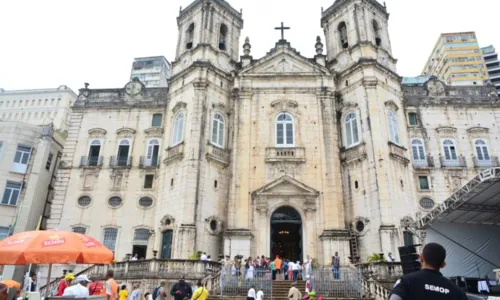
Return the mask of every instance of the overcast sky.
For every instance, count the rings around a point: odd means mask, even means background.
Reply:
[[[128,80],[133,57],[163,55],[170,61],[174,60],[177,37],[177,18],[180,6],[185,7],[193,0],[143,0],[139,1],[121,0],[0,0],[0,87],[8,90],[56,87],[65,83],[76,92],[85,82],[89,82],[91,88],[104,88],[123,87]],[[498,17],[500,0],[385,0],[391,17],[389,22],[393,54],[398,60],[398,73],[403,76],[419,75],[440,33],[445,32],[476,31],[481,47],[492,44],[500,48],[500,33],[498,27],[494,25]],[[314,55],[315,38],[318,34],[324,39],[320,25],[321,7],[328,8],[335,0],[227,0],[237,10],[243,9],[244,27],[241,37],[241,44],[246,36],[250,36],[253,58],[259,58],[272,48],[280,36],[274,29],[282,21],[293,28],[284,36],[302,54],[309,57]]]

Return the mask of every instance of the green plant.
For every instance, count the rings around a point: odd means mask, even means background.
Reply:
[[[384,257],[377,253],[374,253],[368,257],[367,260],[369,262],[384,262],[386,261]]]
[[[201,255],[197,252],[195,252],[189,256],[189,259],[192,260],[199,260],[200,256]]]

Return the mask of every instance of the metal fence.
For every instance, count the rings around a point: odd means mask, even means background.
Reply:
[[[311,285],[317,296],[343,298],[360,298],[362,295],[362,277],[360,272],[356,269],[345,268],[341,268],[337,271],[330,269],[316,269],[312,271],[311,280]]]
[[[243,267],[240,271],[227,268],[223,268],[221,271],[220,284],[220,295],[229,296],[246,296],[249,289],[254,285],[256,292],[260,289],[264,292],[264,295],[272,295],[272,277],[271,270],[267,269],[258,269],[251,271],[245,270]]]

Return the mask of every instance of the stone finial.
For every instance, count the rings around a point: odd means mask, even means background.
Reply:
[[[249,37],[246,37],[245,39],[245,43],[243,45],[243,51],[245,56],[246,56],[250,55],[251,51],[251,46],[250,42]]]
[[[87,88],[88,90],[89,83],[85,82],[84,85],[86,90]]]
[[[316,52],[319,56],[320,55],[323,53],[323,46],[324,46],[322,42],[321,43],[321,39],[320,36],[317,36],[315,47],[316,48]]]

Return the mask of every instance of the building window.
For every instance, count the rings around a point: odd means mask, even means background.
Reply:
[[[419,186],[420,190],[429,190],[430,188],[427,176],[420,176],[418,177],[419,181]]]
[[[430,210],[434,208],[435,203],[432,199],[428,198],[422,198],[419,203],[421,208],[425,210]]]
[[[388,111],[387,114],[388,123],[389,127],[390,141],[395,144],[399,145],[400,141],[398,125],[397,118],[396,114],[392,111]]]
[[[8,237],[9,236],[10,228],[11,227],[5,227],[1,226],[0,229],[0,241]]]
[[[347,115],[344,120],[344,124],[346,140],[346,148],[348,148],[356,145],[359,144],[359,136],[356,113],[352,112],[348,114]]]
[[[226,42],[228,30],[227,26],[225,24],[221,24],[220,29],[219,40],[219,44],[218,46],[220,50],[225,51],[226,49]]]
[[[121,198],[117,196],[112,196],[114,197],[109,198],[108,203],[109,206],[113,208],[117,208],[121,206],[122,204],[122,200]]]
[[[31,147],[27,147],[19,145],[18,145],[11,171],[18,173],[26,173],[30,156],[32,149]]]
[[[84,196],[80,197],[77,201],[78,205],[82,207],[87,207],[89,206],[91,202],[91,198],[88,196]]]
[[[76,226],[72,228],[72,232],[83,234],[86,234],[86,228],[82,226]]]
[[[412,139],[411,142],[412,156],[415,161],[425,161],[426,157],[424,143],[422,139]]]
[[[379,46],[381,45],[380,28],[376,20],[373,20],[372,22],[373,30],[375,39],[375,43],[378,47]]]
[[[145,174],[144,183],[144,187],[145,189],[149,189],[153,188],[154,175],[150,174],[146,175]]]
[[[294,119],[290,114],[286,113],[282,113],[277,116],[276,121],[276,147],[295,147],[294,136]]]
[[[345,22],[341,22],[338,27],[339,34],[341,46],[344,49],[348,48],[349,45],[348,42],[347,27]]]
[[[99,162],[99,158],[101,147],[101,141],[99,140],[92,140],[89,147],[88,162],[88,166],[97,166]]]
[[[159,158],[159,149],[160,143],[158,139],[151,139],[148,143],[148,149],[146,155],[146,162],[145,166],[158,166]]]
[[[418,124],[417,115],[418,114],[414,112],[410,112],[409,114],[408,112],[408,121],[410,126],[417,126]]]
[[[191,23],[188,28],[187,32],[186,33],[186,48],[188,49],[192,49],[193,45],[194,35],[194,23]]]
[[[112,251],[115,251],[116,243],[117,238],[118,230],[117,228],[104,228],[103,236],[104,234],[103,241],[103,245],[105,246]]]
[[[413,239],[413,235],[412,233],[408,231],[405,231],[403,232],[404,246],[410,246],[414,245]]]
[[[457,154],[456,151],[456,147],[454,141],[451,139],[447,139],[442,142],[442,143],[445,160],[458,160]]]
[[[117,166],[128,166],[129,164],[129,160],[130,144],[131,144],[129,139],[121,139],[119,142],[116,163]]]
[[[50,171],[51,165],[52,165],[53,155],[52,153],[49,153],[45,168],[46,168],[47,171]]]
[[[480,161],[489,161],[490,159],[490,157],[487,143],[486,142],[486,141],[479,139],[479,140],[474,141],[477,158]]]
[[[6,185],[2,199],[2,204],[7,205],[11,205],[13,206],[18,205],[17,204],[22,187],[22,183],[11,182],[7,181]]]
[[[224,147],[224,124],[225,126],[224,118],[218,113],[216,113],[213,118],[212,133],[212,144],[222,148]]]
[[[149,240],[150,234],[150,230],[148,229],[136,229],[134,232],[134,241],[139,241],[146,242]]]
[[[177,115],[174,122],[174,129],[173,134],[172,145],[174,146],[181,143],[183,139],[184,116],[184,115],[183,111],[177,114]]]
[[[148,208],[152,206],[153,204],[153,199],[150,197],[144,196],[146,197],[141,197],[139,201],[139,206],[141,206],[143,208]]]
[[[162,116],[164,115],[160,114],[153,114],[152,121],[152,127],[161,127],[162,125]]]

